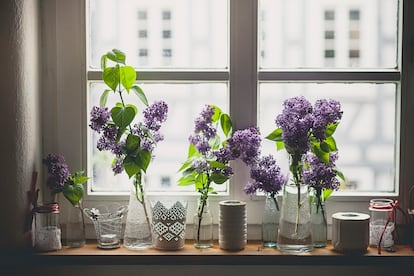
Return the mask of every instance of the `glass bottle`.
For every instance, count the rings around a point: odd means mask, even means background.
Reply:
[[[74,206],[70,204],[67,209],[66,236],[66,242],[67,246],[72,247],[83,247],[85,244],[85,226],[83,212],[80,201],[78,204]]]
[[[280,210],[279,205],[277,201],[277,197],[275,194],[274,196],[269,193],[266,194],[263,216],[262,223],[262,242],[264,247],[273,248],[277,248],[277,240],[279,228]]]
[[[326,215],[325,200],[323,196],[323,192],[318,192],[314,189],[310,192],[312,193],[311,200],[311,212],[312,234],[312,239],[314,248],[319,248],[326,247],[327,243],[327,220]]]
[[[370,235],[369,244],[373,246],[378,246],[381,238],[382,233],[384,233],[381,242],[381,247],[390,247],[394,245],[392,234],[395,224],[392,218],[393,205],[394,201],[390,199],[371,199],[369,208],[370,214]]]
[[[301,184],[297,185],[292,183],[284,185],[283,192],[283,196],[280,221],[279,225],[278,244],[278,249],[288,253],[295,253],[308,252],[313,249],[311,227],[310,199],[307,185]]]
[[[209,206],[209,202],[207,198],[203,201],[198,199],[197,211],[194,216],[193,220],[193,224],[194,246],[197,248],[211,248],[213,245],[213,218]]]
[[[152,234],[150,216],[150,209],[147,202],[144,190],[139,191],[132,186],[129,200],[128,211],[126,221],[123,244],[127,249],[134,250],[146,249],[152,247]]]
[[[34,208],[34,231],[35,235],[34,242],[34,246],[37,251],[52,251],[61,249],[61,231],[59,219],[60,210],[58,203],[48,203]]]

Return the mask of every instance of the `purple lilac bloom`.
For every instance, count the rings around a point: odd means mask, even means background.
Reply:
[[[98,150],[102,151],[103,150],[108,150],[112,151],[116,146],[116,138],[118,130],[118,128],[114,125],[107,125],[103,127],[103,132],[102,136],[98,139],[97,146]]]
[[[323,141],[326,137],[326,133],[325,131],[327,126],[340,120],[342,117],[343,112],[341,110],[341,106],[339,102],[335,100],[331,99],[327,100],[326,99],[316,100],[313,115],[314,113],[313,132],[314,135],[318,140]]]
[[[270,155],[262,157],[258,158],[258,163],[254,165],[251,169],[250,176],[252,181],[247,184],[244,188],[244,192],[247,194],[254,194],[258,190],[271,194],[276,194],[280,191],[287,180],[287,177],[282,173],[280,168],[277,164],[275,159]]]
[[[161,124],[167,120],[168,106],[164,101],[159,101],[155,102],[146,108],[143,112],[144,116],[144,123],[147,127],[148,129],[153,131],[157,131],[161,128]]]
[[[195,128],[194,132],[197,133],[202,133],[206,138],[208,140],[215,137],[216,135],[216,130],[212,125],[212,117],[214,114],[214,107],[210,105],[207,105],[201,112],[199,117],[196,118],[194,122],[195,124]]]
[[[95,106],[91,109],[90,116],[90,124],[89,126],[94,130],[100,133],[104,126],[108,121],[110,117],[110,113],[107,107],[103,108]]]
[[[257,159],[260,154],[260,144],[261,142],[260,133],[258,129],[254,127],[249,128],[235,131],[234,135],[228,141],[228,147],[229,147],[233,157],[232,159],[239,158],[248,165],[251,165],[255,163]]]
[[[48,168],[49,176],[47,182],[48,187],[55,192],[60,192],[63,188],[66,182],[70,176],[70,172],[63,156],[59,154],[48,154],[46,158],[42,161]]]
[[[217,161],[221,163],[227,163],[231,160],[233,160],[236,158],[233,158],[230,148],[227,146],[223,148],[221,148],[218,150],[213,151],[212,153],[216,158]]]
[[[303,174],[303,178],[305,183],[316,189],[330,189],[335,190],[339,189],[340,184],[338,179],[336,178],[337,174],[334,169],[335,167],[335,162],[338,158],[337,152],[330,154],[330,160],[328,164],[323,162],[319,160],[317,156],[313,154],[308,154],[306,157],[306,161],[309,166],[304,168]]]
[[[276,124],[282,128],[282,137],[284,141],[286,149],[290,154],[301,155],[307,152],[310,147],[308,136],[308,134],[313,125],[312,105],[302,96],[300,97],[294,97],[286,100],[283,105],[284,107],[282,114],[278,115],[276,119]]]
[[[115,160],[114,165],[113,163],[112,169],[114,173],[114,174],[118,174],[122,173],[124,169],[123,162],[123,157],[120,155],[116,157]]]

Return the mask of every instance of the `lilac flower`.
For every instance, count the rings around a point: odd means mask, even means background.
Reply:
[[[91,128],[99,133],[108,121],[110,117],[110,113],[107,107],[103,108],[95,106],[91,109],[90,116],[90,125],[89,125]]]
[[[120,155],[116,157],[112,166],[112,171],[113,169],[114,174],[119,174],[123,172],[124,171],[123,160],[124,160],[122,156]]]
[[[65,162],[63,155],[57,154],[48,154],[46,158],[42,162],[47,166],[49,174],[50,174],[47,181],[48,186],[53,192],[57,193],[61,191],[70,176],[70,172],[68,166]]]
[[[103,132],[102,136],[98,139],[97,146],[98,150],[103,151],[103,150],[107,150],[112,151],[116,145],[116,137],[118,132],[118,128],[114,125],[106,125],[102,128]]]
[[[143,111],[144,117],[143,121],[147,128],[153,131],[157,131],[161,128],[161,124],[167,120],[168,106],[164,101],[158,101],[153,103],[153,104],[149,106]]]
[[[210,105],[207,105],[201,112],[199,117],[196,118],[194,122],[195,126],[194,133],[203,135],[207,141],[210,139],[215,137],[217,132],[215,128],[213,127],[212,122],[212,117],[214,114],[214,107]]]
[[[341,106],[339,102],[331,99],[327,100],[326,99],[322,99],[316,101],[313,114],[314,115],[313,130],[313,134],[317,139],[321,141],[325,140],[326,136],[326,132],[325,131],[327,126],[340,120],[342,117],[343,112],[341,110]]]
[[[239,158],[248,165],[253,165],[260,154],[260,144],[261,142],[260,133],[258,129],[254,127],[251,127],[246,129],[241,130],[237,130],[233,135],[233,137],[228,140],[228,146],[230,149],[233,159]]]
[[[335,171],[335,162],[338,158],[337,152],[330,154],[330,158],[329,163],[325,163],[319,160],[317,156],[313,154],[308,154],[306,157],[306,161],[309,166],[305,167],[303,173],[303,178],[306,184],[318,190],[324,189],[328,189],[337,190],[339,187],[339,180],[336,178],[337,174]]]
[[[297,155],[301,155],[307,152],[310,147],[308,136],[310,130],[313,124],[312,105],[303,97],[294,97],[285,101],[283,105],[284,107],[282,114],[278,115],[276,119],[276,124],[282,128],[282,136],[286,149],[290,154]]]
[[[275,160],[271,154],[267,156],[261,157],[258,160],[257,164],[254,164],[251,168],[250,176],[252,181],[247,184],[244,188],[244,192],[247,194],[254,194],[258,190],[262,191],[266,193],[274,195],[278,193],[286,182],[288,178],[282,173],[280,168],[277,164]]]

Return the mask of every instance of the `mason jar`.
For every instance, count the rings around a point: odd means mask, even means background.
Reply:
[[[43,205],[37,206],[34,210],[34,246],[37,251],[52,251],[61,249],[61,231],[59,219],[60,211],[58,203],[48,203]]]
[[[383,235],[381,242],[381,247],[390,247],[394,245],[392,234],[395,224],[392,217],[393,205],[394,201],[390,199],[372,199],[369,206],[370,216],[370,237],[369,241],[370,245],[374,246],[378,246],[380,241],[381,235]]]

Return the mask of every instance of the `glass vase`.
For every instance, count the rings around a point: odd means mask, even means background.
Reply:
[[[303,184],[298,184],[298,185],[290,183],[285,185],[283,189],[283,197],[279,227],[278,242],[278,247],[281,251],[289,253],[297,253],[308,252],[313,249],[311,223],[310,200],[308,186]]]
[[[124,235],[124,239],[123,243],[126,248],[132,250],[137,250],[144,249],[152,247],[152,236],[150,216],[150,209],[148,203],[146,199],[145,192],[142,184],[139,179],[140,184],[132,186],[130,195]]]
[[[318,193],[312,192],[311,203],[311,222],[313,247],[318,248],[326,247],[327,243],[327,221],[326,214],[325,201],[322,193],[320,192]]]
[[[203,200],[198,200],[197,211],[193,219],[193,227],[194,243],[194,247],[202,249],[209,248],[213,247],[213,218],[209,208],[209,203],[207,199]]]
[[[273,248],[277,248],[277,240],[279,228],[280,212],[279,204],[278,204],[276,195],[266,194],[264,209],[262,223],[262,242],[264,247]]]
[[[68,203],[67,211],[66,234],[66,245],[70,247],[83,247],[85,244],[85,225],[82,207],[80,203],[74,206]]]

